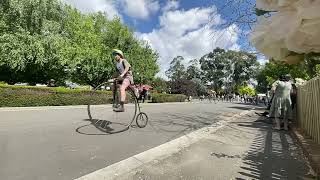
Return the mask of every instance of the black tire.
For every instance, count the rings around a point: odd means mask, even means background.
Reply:
[[[133,90],[129,86],[126,92],[126,98],[124,108],[125,106],[125,112],[114,112],[112,109],[120,105],[119,87],[117,87],[117,92],[116,90],[114,98],[113,95],[110,98],[110,93],[105,93],[108,97],[106,103],[98,105],[92,105],[95,103],[88,104],[88,115],[90,120],[94,126],[97,126],[96,128],[107,133],[115,133],[122,132],[128,129],[132,123],[135,119],[138,107],[138,103]],[[102,87],[106,86],[111,84],[109,83],[103,83],[97,87],[92,91],[92,95],[99,93],[103,93],[104,89]],[[104,124],[104,127],[98,127],[100,124]],[[105,121],[108,123],[101,123]]]
[[[146,113],[142,112],[140,112],[136,117],[136,123],[139,128],[143,128],[147,125],[148,121],[148,117]]]

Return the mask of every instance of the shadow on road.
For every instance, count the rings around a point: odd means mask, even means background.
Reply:
[[[152,131],[154,131],[158,133],[164,133],[166,134],[171,133],[175,133],[166,140],[169,141],[179,137],[183,135],[186,135],[192,131],[199,129],[203,127],[211,125],[217,122],[221,119],[222,115],[223,116],[228,114],[223,113],[201,112],[203,113],[193,114],[180,114],[174,113],[176,114],[170,113],[166,114],[166,116],[162,116],[161,118],[155,120],[149,121],[149,124],[152,129]]]
[[[236,106],[230,106],[232,107],[228,107],[230,108],[244,110],[248,110],[252,109],[252,107],[248,107]]]
[[[235,179],[306,179],[314,179],[313,175],[311,175],[309,171],[310,169],[308,165],[305,160],[301,150],[298,146],[296,142],[292,139],[288,133],[284,131],[276,131],[272,130],[272,125],[265,123],[264,119],[265,118],[261,117],[253,123],[249,122],[241,122],[237,123],[238,126],[254,128],[259,128],[260,134],[256,136],[249,150],[246,155],[242,158],[243,166],[241,166],[242,171],[238,172],[240,177]]]
[[[76,130],[77,133],[87,135],[109,135],[117,133],[123,132],[129,129],[130,128],[126,125],[128,124],[113,122],[105,120],[95,119],[86,119],[83,121],[88,121],[91,123],[78,127]],[[93,127],[92,126],[99,130],[102,133],[93,133],[85,132],[89,130],[84,129],[88,127]],[[118,128],[114,128],[114,126],[116,127]],[[134,127],[133,125],[132,127]]]

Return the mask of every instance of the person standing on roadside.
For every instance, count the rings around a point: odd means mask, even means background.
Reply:
[[[292,89],[292,85],[290,81],[292,77],[288,74],[286,75],[282,75],[279,79],[279,80],[274,83],[273,82],[272,89],[271,89],[274,93],[274,97],[271,104],[270,113],[270,117],[274,117],[275,119],[276,125],[274,129],[279,130],[281,129],[281,123],[280,118],[283,118],[284,128],[284,130],[288,130],[288,119],[290,119],[292,115],[292,106],[291,108],[292,103],[290,95],[291,95]]]

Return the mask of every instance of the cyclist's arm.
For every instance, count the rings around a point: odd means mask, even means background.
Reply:
[[[119,76],[124,77],[127,72],[129,71],[129,67],[126,67],[123,72],[123,73]]]

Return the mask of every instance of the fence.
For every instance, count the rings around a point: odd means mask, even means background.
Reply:
[[[297,108],[297,116],[298,124],[305,134],[309,135],[316,142],[320,144],[320,77],[315,77],[317,78],[312,79],[304,84],[304,85],[298,87]]]

